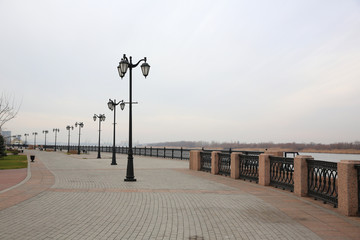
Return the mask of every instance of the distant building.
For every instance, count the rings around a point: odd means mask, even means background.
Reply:
[[[16,145],[22,145],[23,143],[21,139],[21,136],[20,138],[16,137],[14,138],[12,138],[11,143],[11,144]]]

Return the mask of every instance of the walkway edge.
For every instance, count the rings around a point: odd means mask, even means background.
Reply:
[[[27,175],[25,179],[24,179],[19,183],[18,183],[15,185],[6,189],[0,191],[0,194],[4,193],[8,191],[18,187],[27,182],[31,177],[31,166],[30,162],[29,155],[27,155],[28,164],[27,169]]]
[[[40,158],[37,158],[37,161],[31,163],[31,174],[28,175],[27,180],[22,182],[21,184],[18,184],[10,189],[7,189],[0,194],[0,211],[7,208],[14,206],[24,201],[32,198],[41,193],[45,191],[55,184],[55,177],[46,167],[42,162]]]

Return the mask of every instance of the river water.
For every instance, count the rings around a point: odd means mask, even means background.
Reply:
[[[335,162],[339,162],[342,160],[358,160],[360,165],[360,154],[346,154],[320,153],[313,153],[303,152],[299,152],[300,155],[309,155],[313,157],[315,161],[316,160],[326,161]],[[292,156],[287,156],[290,157]]]

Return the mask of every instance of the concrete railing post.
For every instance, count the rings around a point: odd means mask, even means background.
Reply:
[[[269,154],[265,154],[265,153],[259,155],[259,185],[268,186],[270,183],[270,161]]]
[[[234,179],[238,179],[240,176],[240,157],[241,153],[231,153],[231,164],[230,168],[231,170],[230,177]]]
[[[217,151],[213,151],[211,154],[211,174],[218,174],[219,172],[219,153],[221,152]]]
[[[360,162],[358,161],[342,160],[337,164],[338,168],[338,207],[341,214],[348,216],[353,216],[357,215],[358,211],[358,191],[357,170],[354,166]]]
[[[259,184],[265,186],[269,186],[270,184],[270,156],[281,157],[283,157],[283,152],[281,151],[275,151],[269,150],[259,156]]]
[[[307,196],[308,192],[308,172],[307,161],[305,160],[309,159],[313,160],[312,156],[309,156],[299,155],[294,158],[294,177],[293,175],[294,181],[294,194],[300,197],[304,197]]]
[[[283,151],[268,150],[266,150],[265,153],[266,154],[276,157],[283,157],[284,153]]]
[[[199,150],[191,150],[190,152],[189,165],[189,169],[191,170],[200,171],[201,167],[201,154],[200,156],[201,151]]]

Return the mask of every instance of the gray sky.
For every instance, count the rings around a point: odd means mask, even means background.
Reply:
[[[59,141],[67,142],[66,126],[80,120],[86,125],[82,130],[82,143],[97,143],[98,123],[91,120],[94,113],[105,113],[108,119],[103,123],[102,140],[111,144],[113,114],[107,107],[108,98],[129,100],[128,73],[122,81],[119,77],[116,68],[124,53],[133,57],[134,62],[146,56],[151,67],[149,75],[146,79],[142,76],[140,67],[133,70],[133,100],[140,103],[133,107],[133,142],[144,143],[187,140],[258,142],[320,142],[325,143],[360,140],[360,1],[312,1],[266,1],[193,1],[147,1],[0,0],[0,91],[13,96],[22,104],[18,117],[5,125],[3,130],[11,130],[13,134],[33,133],[60,127]],[[128,109],[117,111],[117,143],[126,142],[128,138]],[[77,143],[77,130],[72,132],[71,142]],[[55,139],[52,131],[48,136],[50,142]],[[39,133],[38,142],[42,143],[44,136]]]

